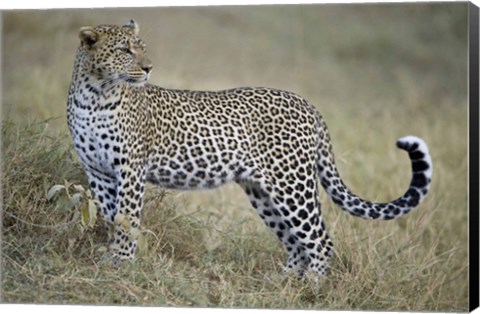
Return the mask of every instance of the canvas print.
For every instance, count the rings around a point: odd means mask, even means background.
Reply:
[[[41,10],[3,12],[2,79],[2,303],[41,304],[135,305],[140,306],[341,310],[422,311],[467,311],[469,303],[468,220],[468,3],[378,4],[319,4]]]

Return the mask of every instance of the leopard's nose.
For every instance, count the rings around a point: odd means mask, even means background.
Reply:
[[[142,70],[147,74],[148,74],[152,71],[153,67],[153,66],[150,60],[146,56],[142,56],[140,60],[139,61],[139,65]]]
[[[153,68],[153,65],[149,63],[147,64],[142,64],[141,69],[142,67],[143,72],[144,70],[146,74],[149,74]]]

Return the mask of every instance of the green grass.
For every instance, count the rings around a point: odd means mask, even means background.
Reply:
[[[172,306],[359,310],[466,311],[468,307],[467,123],[466,4],[259,7],[163,9],[159,10],[29,11],[4,13],[2,139],[2,282],[1,301],[11,303],[108,304]],[[371,222],[351,217],[339,210],[322,191],[320,197],[327,227],[336,245],[331,272],[320,287],[281,275],[286,256],[278,242],[249,205],[240,188],[231,184],[216,190],[197,192],[164,191],[149,185],[142,223],[144,230],[139,258],[117,270],[104,263],[103,250],[107,239],[99,220],[94,229],[83,226],[75,208],[65,208],[46,198],[50,186],[67,182],[86,185],[86,177],[72,148],[65,123],[65,102],[79,27],[91,24],[122,23],[132,17],[139,22],[155,66],[152,81],[165,87],[211,89],[250,85],[271,86],[295,91],[315,103],[329,125],[340,175],[355,193],[370,200],[385,201],[398,197],[408,185],[410,177],[408,156],[395,148],[396,138],[409,134],[421,136],[429,145],[435,167],[431,191],[420,208],[403,218],[387,222]]]

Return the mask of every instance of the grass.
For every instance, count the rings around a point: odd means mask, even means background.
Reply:
[[[466,311],[468,307],[467,123],[466,74],[466,4],[424,4],[420,5],[363,5],[271,7],[194,8],[151,10],[37,11],[11,12],[4,14],[4,47],[17,47],[4,50],[3,112],[2,129],[2,302],[15,303],[146,305],[171,306],[358,310],[433,311]],[[163,191],[149,185],[143,219],[143,239],[138,259],[116,270],[101,261],[106,238],[99,220],[93,229],[83,226],[76,209],[58,206],[56,201],[47,201],[47,192],[52,185],[68,182],[85,185],[86,179],[71,144],[65,125],[65,102],[79,27],[90,24],[122,23],[132,16],[139,22],[155,66],[153,82],[167,87],[205,89],[217,89],[246,85],[274,86],[298,92],[316,104],[329,125],[340,173],[352,190],[367,199],[385,201],[397,197],[407,186],[410,178],[408,157],[393,147],[397,138],[410,133],[423,137],[430,147],[434,165],[432,190],[419,209],[400,219],[387,222],[364,221],[344,214],[321,192],[322,210],[336,249],[331,273],[320,287],[279,274],[287,256],[275,238],[251,208],[240,189],[232,184],[213,191],[191,192]]]
[[[467,268],[461,258],[460,242],[456,247],[447,246],[440,235],[443,231],[434,227],[434,218],[441,210],[430,199],[423,209],[396,223],[369,223],[372,228],[365,228],[365,222],[352,219],[336,212],[329,213],[328,217],[337,245],[337,256],[333,259],[332,272],[321,287],[282,276],[280,272],[285,255],[274,238],[251,211],[240,221],[220,222],[224,218],[211,212],[199,211],[181,214],[176,206],[182,203],[181,197],[151,187],[146,204],[144,223],[146,230],[142,248],[136,261],[118,270],[100,262],[105,236],[99,223],[94,229],[83,229],[79,219],[73,219],[76,208],[65,212],[55,207],[56,202],[46,202],[46,193],[51,183],[69,179],[85,185],[85,178],[69,150],[64,136],[49,136],[45,131],[45,123],[38,123],[21,128],[4,122],[3,128],[4,158],[10,162],[4,164],[3,269],[3,298],[4,302],[71,304],[108,304],[279,308],[402,310],[444,310],[466,306],[450,296],[457,294],[455,287],[465,282]],[[222,241],[210,241],[217,237]]]

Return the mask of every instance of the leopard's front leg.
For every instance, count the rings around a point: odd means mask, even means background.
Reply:
[[[142,167],[122,166],[117,172],[117,210],[113,222],[113,231],[110,248],[116,261],[129,260],[134,258],[137,245],[137,237],[139,233],[141,212],[143,205],[145,185],[145,169]]]

